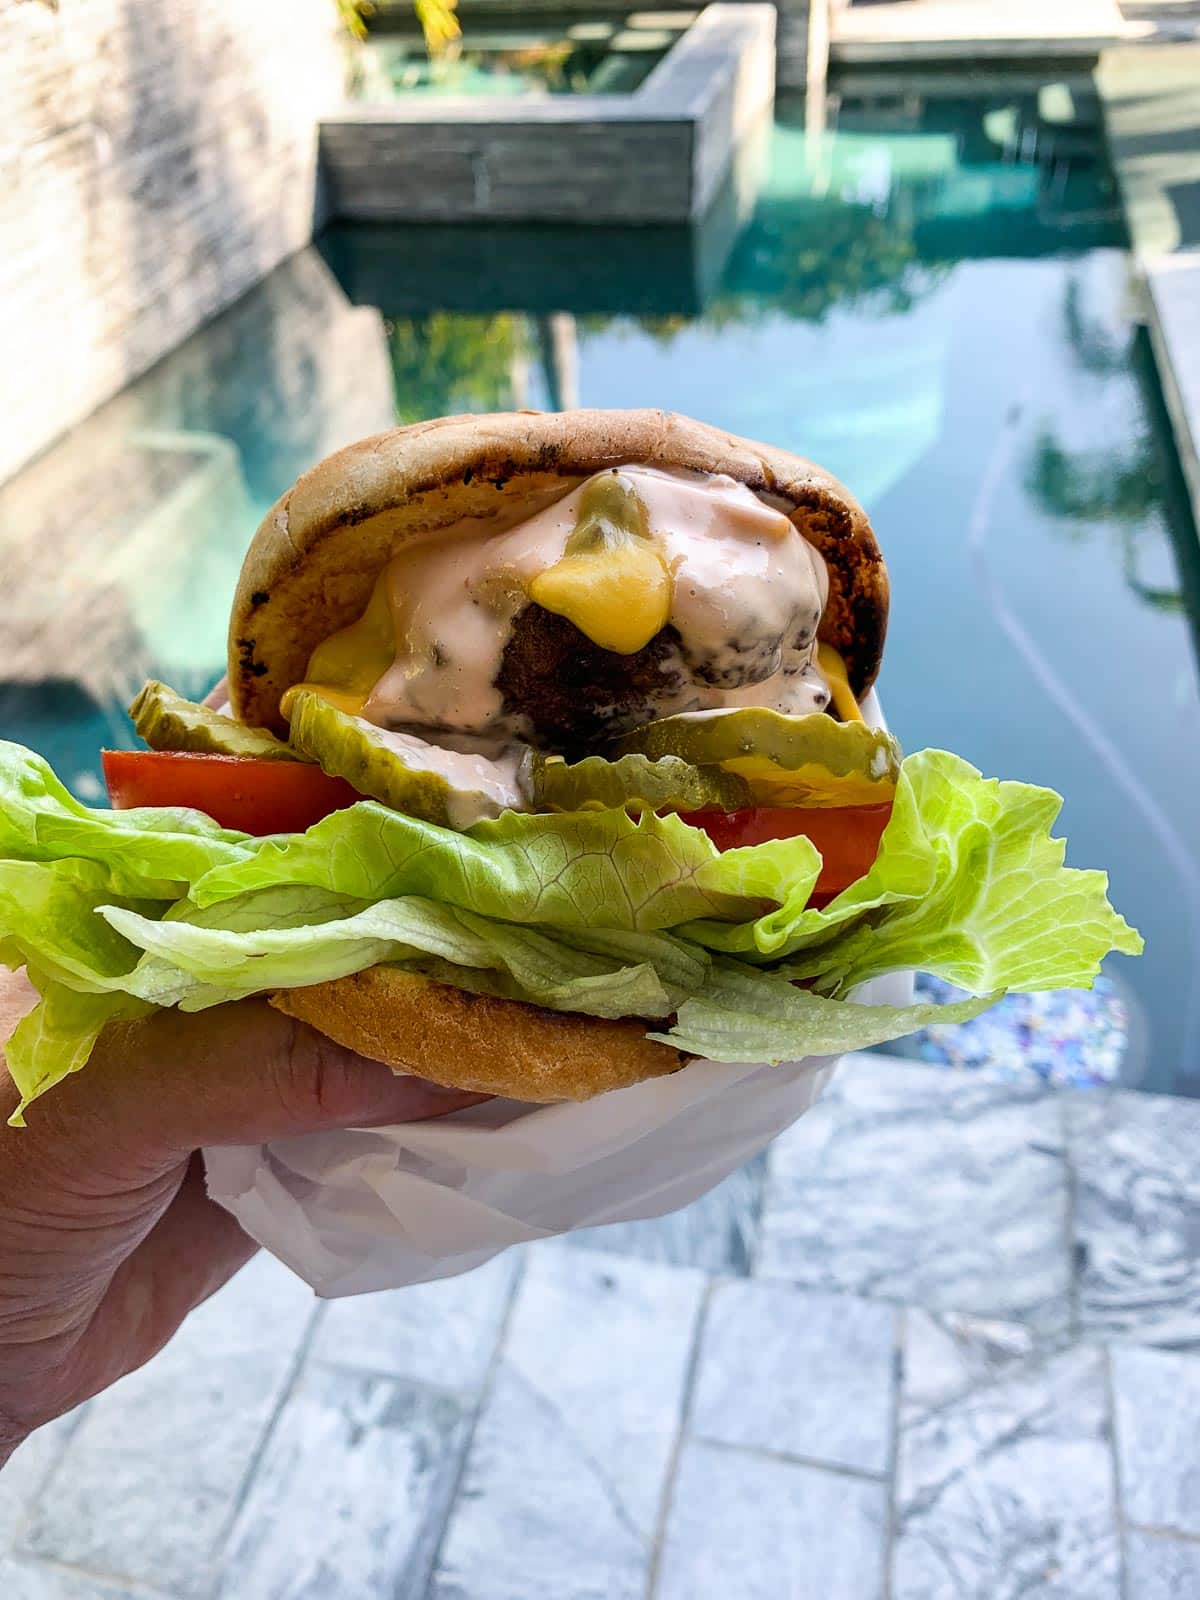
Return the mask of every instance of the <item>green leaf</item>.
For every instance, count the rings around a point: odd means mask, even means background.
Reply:
[[[681,1005],[674,1027],[664,1033],[649,1033],[650,1038],[717,1062],[778,1062],[813,1055],[837,1055],[897,1039],[933,1022],[954,1023],[972,1019],[1001,997],[993,994],[947,1005],[870,1006],[821,997],[794,987],[778,976],[725,962],[717,965],[704,992]]]
[[[811,859],[795,849],[776,860],[769,852],[756,866],[743,851],[721,857],[706,835],[674,816],[644,815],[636,820],[620,809],[556,815],[507,814],[460,833],[419,821],[371,802],[332,814],[305,833],[265,842],[251,858],[213,869],[194,884],[192,898],[200,905],[281,884],[308,885],[365,901],[413,895],[514,922],[573,928],[597,926],[633,931],[662,930],[696,917],[743,919],[765,911],[782,878],[780,862]]]
[[[0,741],[0,859],[47,862],[70,858],[92,861],[105,869],[111,894],[172,900],[184,892],[197,877],[221,865],[228,866],[252,856],[261,842],[222,828],[200,812],[183,808],[143,808],[120,811],[88,808],[71,795],[42,758],[12,742]]]
[[[610,1019],[630,1017],[665,1017],[674,1009],[654,968],[646,965],[624,967],[593,976],[575,976],[533,990],[502,969],[465,968],[432,958],[403,964],[407,970],[473,993],[536,1004],[546,1009]]]
[[[24,1112],[34,1100],[87,1064],[101,1030],[111,1021],[148,1014],[153,1008],[125,994],[82,993],[56,982],[33,967],[27,973],[42,997],[39,1004],[18,1025],[4,1046],[5,1064],[22,1099],[9,1121],[12,1126],[24,1126]]]
[[[85,860],[68,859],[49,863],[0,860],[0,959],[8,966],[28,965],[55,981],[93,992],[112,991],[135,964],[140,953],[98,914],[97,907],[112,904],[111,873],[105,865]],[[161,914],[166,902],[141,899],[122,899],[121,906],[150,918]]]
[[[673,941],[632,934],[630,949],[622,950],[618,939],[563,943],[533,929],[510,925],[414,896],[376,903],[347,902],[322,891],[292,887],[256,893],[200,910],[184,908],[159,921],[116,906],[102,912],[111,926],[146,956],[123,981],[125,989],[144,1000],[193,1011],[258,992],[327,982],[381,962],[401,963],[444,975],[452,969],[462,972],[468,989],[472,972],[492,974],[486,990],[549,1007],[601,1016],[642,1015],[661,1018],[672,1013],[690,990],[677,980],[682,973],[693,982],[707,970],[708,958],[698,950],[687,960]],[[664,976],[658,977],[653,957],[661,954]]]
[[[1138,955],[1144,942],[1108,904],[1106,874],[1064,867],[1065,844],[1049,834],[1062,803],[1055,792],[1018,783],[989,780],[957,756],[931,749],[908,758],[903,765],[893,814],[872,869],[824,910],[805,910],[794,901],[750,924],[730,929],[703,921],[681,930],[705,945],[756,960],[783,961],[783,975],[812,982],[825,994],[843,994],[871,977],[911,969],[931,972],[977,994],[1009,989],[1025,991],[1090,986],[1110,949]]]

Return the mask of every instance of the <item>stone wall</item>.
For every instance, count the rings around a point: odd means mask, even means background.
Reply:
[[[333,0],[57,0],[0,0],[0,480],[124,385],[311,237],[315,215],[316,119],[339,102],[344,70],[344,46]]]

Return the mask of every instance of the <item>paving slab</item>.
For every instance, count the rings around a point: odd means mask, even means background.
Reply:
[[[315,1306],[311,1291],[282,1265],[263,1254],[196,1312],[158,1358],[93,1400],[42,1493],[19,1550],[185,1596],[207,1595],[212,1585],[215,1560],[245,1482],[296,1367]]]
[[[140,1595],[98,1575],[55,1567],[39,1561],[25,1561],[0,1557],[0,1592],[6,1600],[146,1600],[147,1591],[141,1591]]]
[[[644,1594],[654,1539],[679,1431],[705,1281],[700,1272],[550,1246],[530,1251],[492,1389],[483,1410],[433,1585],[435,1600],[616,1600]]]
[[[1131,1346],[1114,1346],[1110,1354],[1122,1507],[1129,1522],[1200,1537],[1200,1357]]]
[[[683,1452],[664,1545],[654,1600],[816,1600],[882,1600],[887,1512],[886,1489],[879,1483],[692,1440]]]
[[[468,1274],[399,1290],[348,1298],[330,1303],[323,1313],[311,1353],[317,1361],[407,1378],[456,1391],[473,1391],[481,1385],[491,1361],[520,1263],[520,1256],[510,1251]]]
[[[76,1412],[53,1422],[38,1430],[19,1447],[0,1471],[0,1552],[10,1548],[21,1534],[25,1521],[34,1511],[42,1488],[62,1454],[72,1433],[82,1419],[82,1412]]]
[[[888,1305],[761,1282],[719,1284],[711,1298],[701,1344],[690,1428],[697,1437],[880,1475],[888,1470],[892,1444],[893,1384],[897,1313]]]
[[[1069,1157],[1076,1181],[1073,1226],[1080,1328],[1091,1336],[1120,1336],[1144,1342],[1180,1346],[1200,1345],[1200,1102],[1130,1091],[1070,1091],[1063,1098]]]
[[[1128,1582],[1127,1592],[1131,1600],[1195,1600],[1200,1594],[1200,1542],[1189,1542],[1131,1530],[1125,1539]]]
[[[314,1365],[306,1373],[281,1414],[231,1536],[222,1570],[220,1600],[421,1600],[454,1490],[467,1437],[468,1414],[456,1398],[405,1382]]]
[[[713,1274],[747,1274],[757,1237],[766,1167],[766,1156],[760,1156],[730,1175],[706,1195],[686,1208],[664,1217],[581,1230],[567,1236],[566,1243],[573,1248],[593,1249],[668,1264],[697,1267]]]
[[[924,1313],[909,1312],[896,1490],[897,1520],[892,1595],[899,1600],[1121,1600],[1120,1552],[1103,1351],[1078,1346],[1021,1360],[1021,1331],[998,1343],[994,1324],[984,1323],[977,1332],[984,1351],[966,1356],[947,1345],[942,1327],[929,1327]],[[970,1322],[959,1321],[953,1343],[962,1346],[973,1338]],[[962,1384],[972,1370],[978,1381]]]
[[[863,1055],[848,1060],[817,1107],[778,1140],[771,1151],[756,1274],[805,1286],[1025,1322],[1046,1334],[1060,1332],[1069,1324],[1071,1271],[1067,1246],[1068,1182],[1057,1099],[1039,1085],[1010,1085],[979,1074],[956,1074],[888,1058]]]
[[[590,1458],[586,1446],[534,1385],[506,1366],[501,1367],[475,1436],[461,1494],[451,1519],[430,1591],[431,1600],[643,1600],[649,1568],[649,1549],[643,1532],[631,1519],[607,1472]]]
[[[964,1315],[911,1308],[905,1312],[901,1356],[902,1420],[910,1431],[984,1386],[1013,1375],[1035,1358],[1040,1344],[1036,1334],[1025,1325]]]

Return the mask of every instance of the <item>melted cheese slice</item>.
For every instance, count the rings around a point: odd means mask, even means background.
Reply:
[[[534,577],[529,586],[530,598],[545,609],[563,616],[601,648],[628,656],[642,649],[666,625],[671,613],[673,589],[670,575],[660,554],[644,542],[632,538],[610,548],[564,555],[556,564]]]
[[[848,675],[843,659],[833,647],[825,643],[819,643],[817,652],[818,666],[830,689],[834,706],[843,722],[864,722],[863,717],[848,680]]]
[[[396,653],[396,641],[385,570],[375,582],[366,610],[358,621],[336,632],[316,647],[309,661],[304,681],[288,690],[281,700],[281,711],[286,718],[297,695],[304,690],[313,692],[347,715],[360,716],[365,702],[374,686],[393,664]]]

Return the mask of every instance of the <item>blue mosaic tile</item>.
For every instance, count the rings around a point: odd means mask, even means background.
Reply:
[[[1062,990],[1045,993],[1008,995],[980,1017],[961,1025],[932,1025],[901,1047],[904,1054],[929,1063],[967,1070],[986,1068],[992,1075],[1014,1081],[1034,1078],[1056,1087],[1080,1087],[1119,1082],[1131,1056],[1131,1017],[1128,1005],[1116,983],[1102,975],[1092,990]],[[962,998],[965,991],[923,973],[916,978],[916,998],[930,1003],[945,1003]]]

